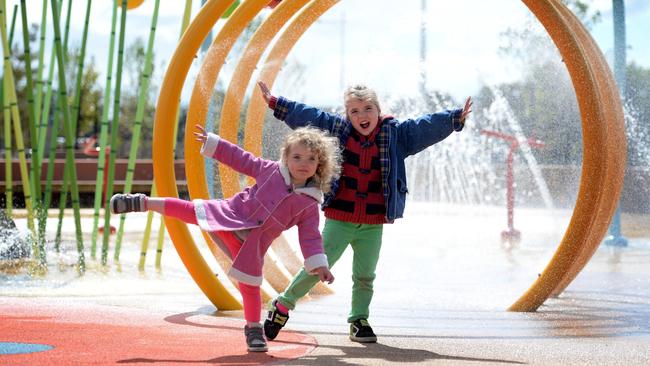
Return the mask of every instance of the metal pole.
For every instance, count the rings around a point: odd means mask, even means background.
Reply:
[[[420,91],[423,96],[426,95],[426,85],[427,81],[426,72],[426,10],[427,0],[421,0],[421,17],[420,40]]]
[[[613,16],[614,38],[614,74],[623,102],[625,102],[626,78],[626,37],[624,0],[613,0]],[[620,246],[627,246],[628,241],[621,233],[621,210],[619,205],[616,210],[609,228],[609,234],[605,240],[605,245]]]

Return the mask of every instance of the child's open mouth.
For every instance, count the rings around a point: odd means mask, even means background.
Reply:
[[[366,123],[361,123],[360,126],[361,128],[365,129],[369,127],[370,126],[370,122],[364,122]]]

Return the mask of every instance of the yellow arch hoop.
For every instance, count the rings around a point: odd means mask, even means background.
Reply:
[[[611,74],[602,55],[587,32],[564,5],[556,0],[522,0],[544,26],[563,56],[574,85],[581,113],[584,150],[583,157],[583,168],[576,206],[566,232],[555,254],[541,275],[533,284],[509,309],[513,311],[534,311],[550,296],[568,285],[577,275],[591,257],[604,236],[615,210],[622,187],[626,152],[623,115],[618,93]],[[156,186],[162,196],[178,196],[173,169],[173,120],[180,96],[180,91],[193,57],[202,40],[231,1],[211,0],[206,4],[185,33],[171,61],[162,84],[155,120],[153,152]],[[166,222],[173,242],[189,272],[202,290],[218,309],[239,308],[239,304],[214,276],[198,251],[185,225],[169,218]],[[228,50],[243,28],[263,7],[268,0],[250,0],[241,5],[240,16],[230,18],[231,27],[222,29],[220,46],[226,46]],[[186,169],[192,197],[208,198],[202,161],[196,163],[199,145],[186,136],[186,160],[193,159]],[[210,93],[222,61],[215,65],[209,54],[204,62],[218,69],[211,83],[200,77],[197,82],[202,87],[208,86]],[[221,127],[220,132],[226,139],[236,140],[237,123]],[[261,128],[246,129],[246,141],[253,144],[261,139]],[[238,190],[237,180],[225,182],[231,194]],[[259,108],[255,92],[249,110]],[[274,65],[280,65],[287,53],[274,59]],[[209,97],[203,101],[196,100],[193,92],[192,103],[205,104]],[[286,31],[276,44],[292,36]],[[260,112],[254,112],[251,117],[256,120]],[[309,6],[325,2],[313,0]],[[205,115],[201,118],[190,121],[205,121]],[[195,186],[194,179],[204,183]]]
[[[622,188],[626,158],[626,142],[623,112],[619,94],[610,71],[602,54],[584,27],[564,5],[556,0],[542,1],[524,0],[529,9],[536,15],[557,46],[566,64],[574,86],[581,113],[583,141],[583,165],[580,185],[576,205],[566,233],[553,257],[538,279],[509,309],[515,311],[535,311],[550,295],[558,295],[578,274],[593,254],[605,235],[617,205]]]
[[[129,10],[134,9],[140,6],[144,1],[145,0],[128,0],[127,3],[127,9]],[[122,5],[121,0],[119,4],[120,6]]]

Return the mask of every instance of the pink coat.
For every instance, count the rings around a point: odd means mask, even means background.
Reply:
[[[238,281],[253,285],[261,285],[264,256],[273,240],[290,227],[298,226],[299,241],[304,260],[304,266],[307,271],[312,271],[316,268],[328,265],[319,228],[319,204],[322,200],[322,191],[316,187],[309,187],[294,188],[291,183],[288,168],[279,162],[259,158],[215,134],[209,134],[201,150],[202,155],[215,159],[241,173],[254,178],[256,183],[228,199],[194,200],[197,222],[202,229],[208,232],[250,230],[237,256],[233,260],[233,265],[227,274]]]

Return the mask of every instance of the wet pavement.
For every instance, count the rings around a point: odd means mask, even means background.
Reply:
[[[347,251],[333,269],[336,280],[331,286],[335,294],[305,299],[294,311],[285,329],[312,337],[318,346],[298,359],[247,359],[243,356],[223,359],[223,364],[354,365],[386,365],[412,363],[442,365],[493,365],[512,364],[545,365],[650,365],[650,238],[631,238],[627,248],[601,246],[577,279],[557,298],[551,298],[535,313],[517,313],[505,311],[529,287],[551,258],[566,228],[571,211],[523,209],[516,211],[515,225],[522,233],[522,241],[514,246],[500,243],[500,233],[505,227],[505,211],[499,208],[434,207],[426,204],[409,203],[405,218],[386,227],[369,320],[378,336],[378,344],[360,344],[348,341],[346,321],[350,298],[351,252]],[[13,275],[0,277],[1,302],[15,299],[39,301],[71,301],[93,307],[126,308],[163,315],[193,313],[198,322],[229,319],[242,322],[242,312],[218,312],[192,281],[168,240],[165,245],[161,273],[153,268],[154,249],[150,248],[146,273],[137,272],[138,252],[145,215],[130,215],[119,271],[114,263],[102,270],[90,260],[88,273],[80,280],[69,267],[76,257],[71,245],[66,254],[51,258],[53,269],[46,279],[38,280]],[[287,347],[291,342],[270,342],[271,348]],[[64,226],[66,237],[73,237],[74,228]],[[205,358],[191,363],[216,364]],[[287,234],[289,241],[295,240],[295,231]],[[216,329],[214,337],[225,336]],[[206,250],[204,256],[210,262],[210,253]]]

